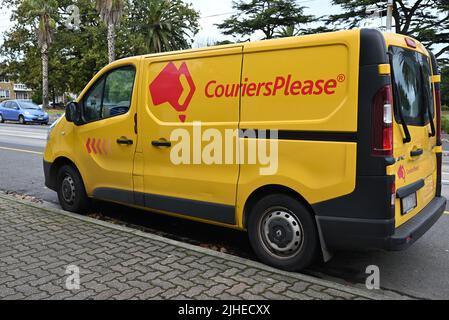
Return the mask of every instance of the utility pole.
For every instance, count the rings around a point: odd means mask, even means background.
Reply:
[[[386,30],[387,32],[391,32],[392,30],[392,20],[393,8],[394,8],[393,4],[393,0],[387,0],[387,11],[386,26]]]

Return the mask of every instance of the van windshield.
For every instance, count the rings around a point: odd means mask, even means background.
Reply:
[[[433,119],[434,111],[434,103],[431,79],[431,70],[428,58],[424,55],[415,51],[399,47],[393,46],[390,48],[394,87],[393,85],[395,113],[397,122],[401,123],[399,112],[402,112],[403,119],[407,125],[423,126],[429,123],[428,109]]]

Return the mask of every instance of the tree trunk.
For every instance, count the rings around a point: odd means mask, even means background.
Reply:
[[[44,109],[48,108],[49,99],[48,80],[48,50],[45,49],[47,48],[43,48],[41,52],[42,56],[42,87],[43,107]]]
[[[115,27],[113,23],[109,23],[108,26],[107,40],[108,42],[108,49],[109,63],[113,63],[111,62],[115,61]]]

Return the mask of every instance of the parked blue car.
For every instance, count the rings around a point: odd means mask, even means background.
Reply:
[[[48,124],[49,120],[48,114],[42,110],[39,106],[29,101],[19,100],[8,100],[0,103],[0,123],[3,123],[5,121],[17,121],[22,124],[33,123]]]

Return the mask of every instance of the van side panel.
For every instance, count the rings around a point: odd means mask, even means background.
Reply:
[[[296,42],[276,40],[275,47],[270,40],[259,44],[245,45],[243,61],[242,82],[247,88],[242,88],[240,130],[253,129],[262,132],[269,129],[277,130],[279,154],[277,170],[273,175],[261,175],[261,167],[245,163],[241,164],[238,189],[238,209],[241,216],[245,201],[253,191],[262,186],[276,184],[291,188],[300,194],[308,203],[313,204],[352,193],[355,187],[357,151],[357,107],[360,30],[345,32],[298,38]],[[253,139],[240,139],[241,144],[249,144]],[[258,142],[269,142],[259,135]]]

